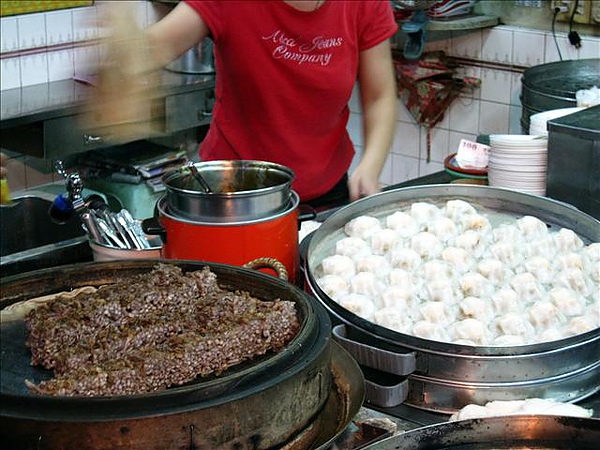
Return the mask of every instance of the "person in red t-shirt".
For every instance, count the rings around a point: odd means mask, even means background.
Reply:
[[[317,206],[321,202],[354,200],[380,191],[379,177],[391,146],[396,116],[396,88],[389,39],[397,30],[389,0],[217,1],[184,0],[160,21],[148,28],[147,34],[152,44],[161,49],[160,63],[167,64],[209,35],[213,40],[216,70],[216,102],[208,134],[200,146],[200,157],[203,161],[221,159],[251,159],[275,162],[291,168],[296,174],[293,187],[303,201]],[[346,130],[349,113],[348,102],[357,79],[359,84],[364,121],[364,153],[349,179],[347,174],[354,155],[354,149]]]

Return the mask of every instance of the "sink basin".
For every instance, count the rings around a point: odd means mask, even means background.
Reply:
[[[4,277],[27,271],[84,261],[92,261],[92,253],[79,217],[75,216],[64,224],[58,224],[52,221],[48,214],[48,210],[55,196],[42,192],[36,192],[13,198],[12,204],[0,206],[0,262],[1,276]]]

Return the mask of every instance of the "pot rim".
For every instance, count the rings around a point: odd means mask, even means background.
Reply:
[[[290,191],[290,198],[286,207],[269,215],[263,217],[252,219],[236,220],[225,222],[216,222],[199,220],[195,220],[190,218],[178,216],[169,211],[168,210],[168,200],[166,195],[162,196],[157,202],[156,205],[159,217],[164,217],[173,221],[200,226],[221,226],[225,227],[251,225],[278,219],[296,211],[300,202],[299,195],[294,191]]]
[[[220,167],[223,168],[248,169],[259,168],[276,171],[280,172],[288,177],[288,181],[275,185],[254,189],[229,192],[205,192],[173,186],[172,182],[182,176],[187,175],[187,166],[183,166],[172,170],[162,176],[162,181],[168,190],[189,196],[204,198],[218,198],[235,199],[249,197],[269,193],[275,191],[288,189],[291,185],[295,177],[294,171],[288,167],[283,165],[271,162],[258,160],[214,160],[212,161],[203,161],[194,164],[199,172]]]

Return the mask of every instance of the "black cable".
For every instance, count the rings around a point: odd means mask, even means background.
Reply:
[[[558,13],[560,13],[560,8],[556,7],[554,11],[552,22],[552,33],[557,50],[560,60],[561,61],[563,60],[561,52],[558,44],[555,30],[555,26]]]
[[[572,31],[572,29],[574,21],[574,17],[576,13],[579,1],[580,0],[575,0],[575,1],[572,13],[571,14],[569,24],[569,31]]]
[[[581,39],[578,33],[573,30],[574,17],[577,11],[579,0],[575,0],[573,10],[570,17],[568,38],[570,43],[578,49],[581,48]]]

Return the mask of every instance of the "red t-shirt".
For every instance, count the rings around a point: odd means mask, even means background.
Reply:
[[[359,51],[368,49],[391,37],[397,31],[389,0],[344,1],[328,0],[315,11],[299,11],[283,1],[185,1],[197,11],[208,26],[215,45],[216,87],[216,102],[209,132],[200,147],[201,160],[232,159],[249,159],[269,161],[284,165],[294,170],[296,177],[292,187],[305,201],[330,191],[348,169],[354,154],[354,149],[346,130],[349,113],[348,104],[357,75]]]

